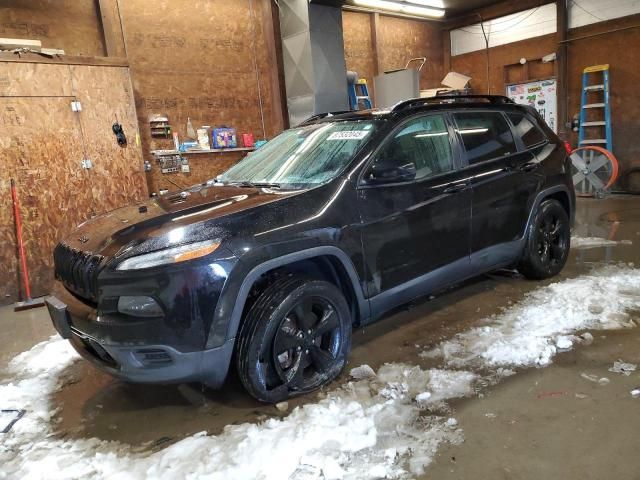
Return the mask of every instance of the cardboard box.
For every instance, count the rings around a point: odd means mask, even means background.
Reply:
[[[471,78],[465,75],[455,72],[449,72],[440,83],[444,86],[438,88],[423,90],[420,91],[420,98],[428,98],[436,96],[439,93],[444,93],[466,89]]]

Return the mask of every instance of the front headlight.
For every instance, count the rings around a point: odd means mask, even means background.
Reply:
[[[220,244],[218,240],[208,240],[189,244],[167,249],[151,253],[139,255],[125,260],[116,267],[116,270],[134,270],[153,267],[161,265],[177,263],[202,257],[213,252],[218,248]]]

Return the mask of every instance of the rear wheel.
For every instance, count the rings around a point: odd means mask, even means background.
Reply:
[[[292,275],[278,279],[260,294],[248,312],[240,332],[236,363],[240,379],[249,393],[260,401],[273,403],[313,391],[337,377],[345,365],[351,342],[351,331],[352,325],[350,309],[344,296],[338,288],[329,282]]]
[[[562,205],[556,200],[550,199],[542,202],[535,213],[528,231],[523,257],[519,263],[518,270],[526,277],[532,279],[544,279],[557,275],[563,268],[567,260],[570,247],[570,224],[568,214]]]

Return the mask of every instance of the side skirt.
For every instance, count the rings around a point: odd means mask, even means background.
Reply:
[[[435,292],[496,269],[503,268],[512,264],[519,259],[524,247],[524,239],[522,239],[489,247],[464,258],[457,260],[450,264],[446,265],[370,298],[371,316],[367,324],[377,320],[385,313],[395,308],[418,298]]]

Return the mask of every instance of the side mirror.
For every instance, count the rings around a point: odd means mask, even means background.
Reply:
[[[380,162],[372,167],[366,181],[371,184],[383,184],[410,181],[416,178],[416,168],[415,163],[411,162],[400,166],[387,164],[384,162]]]

